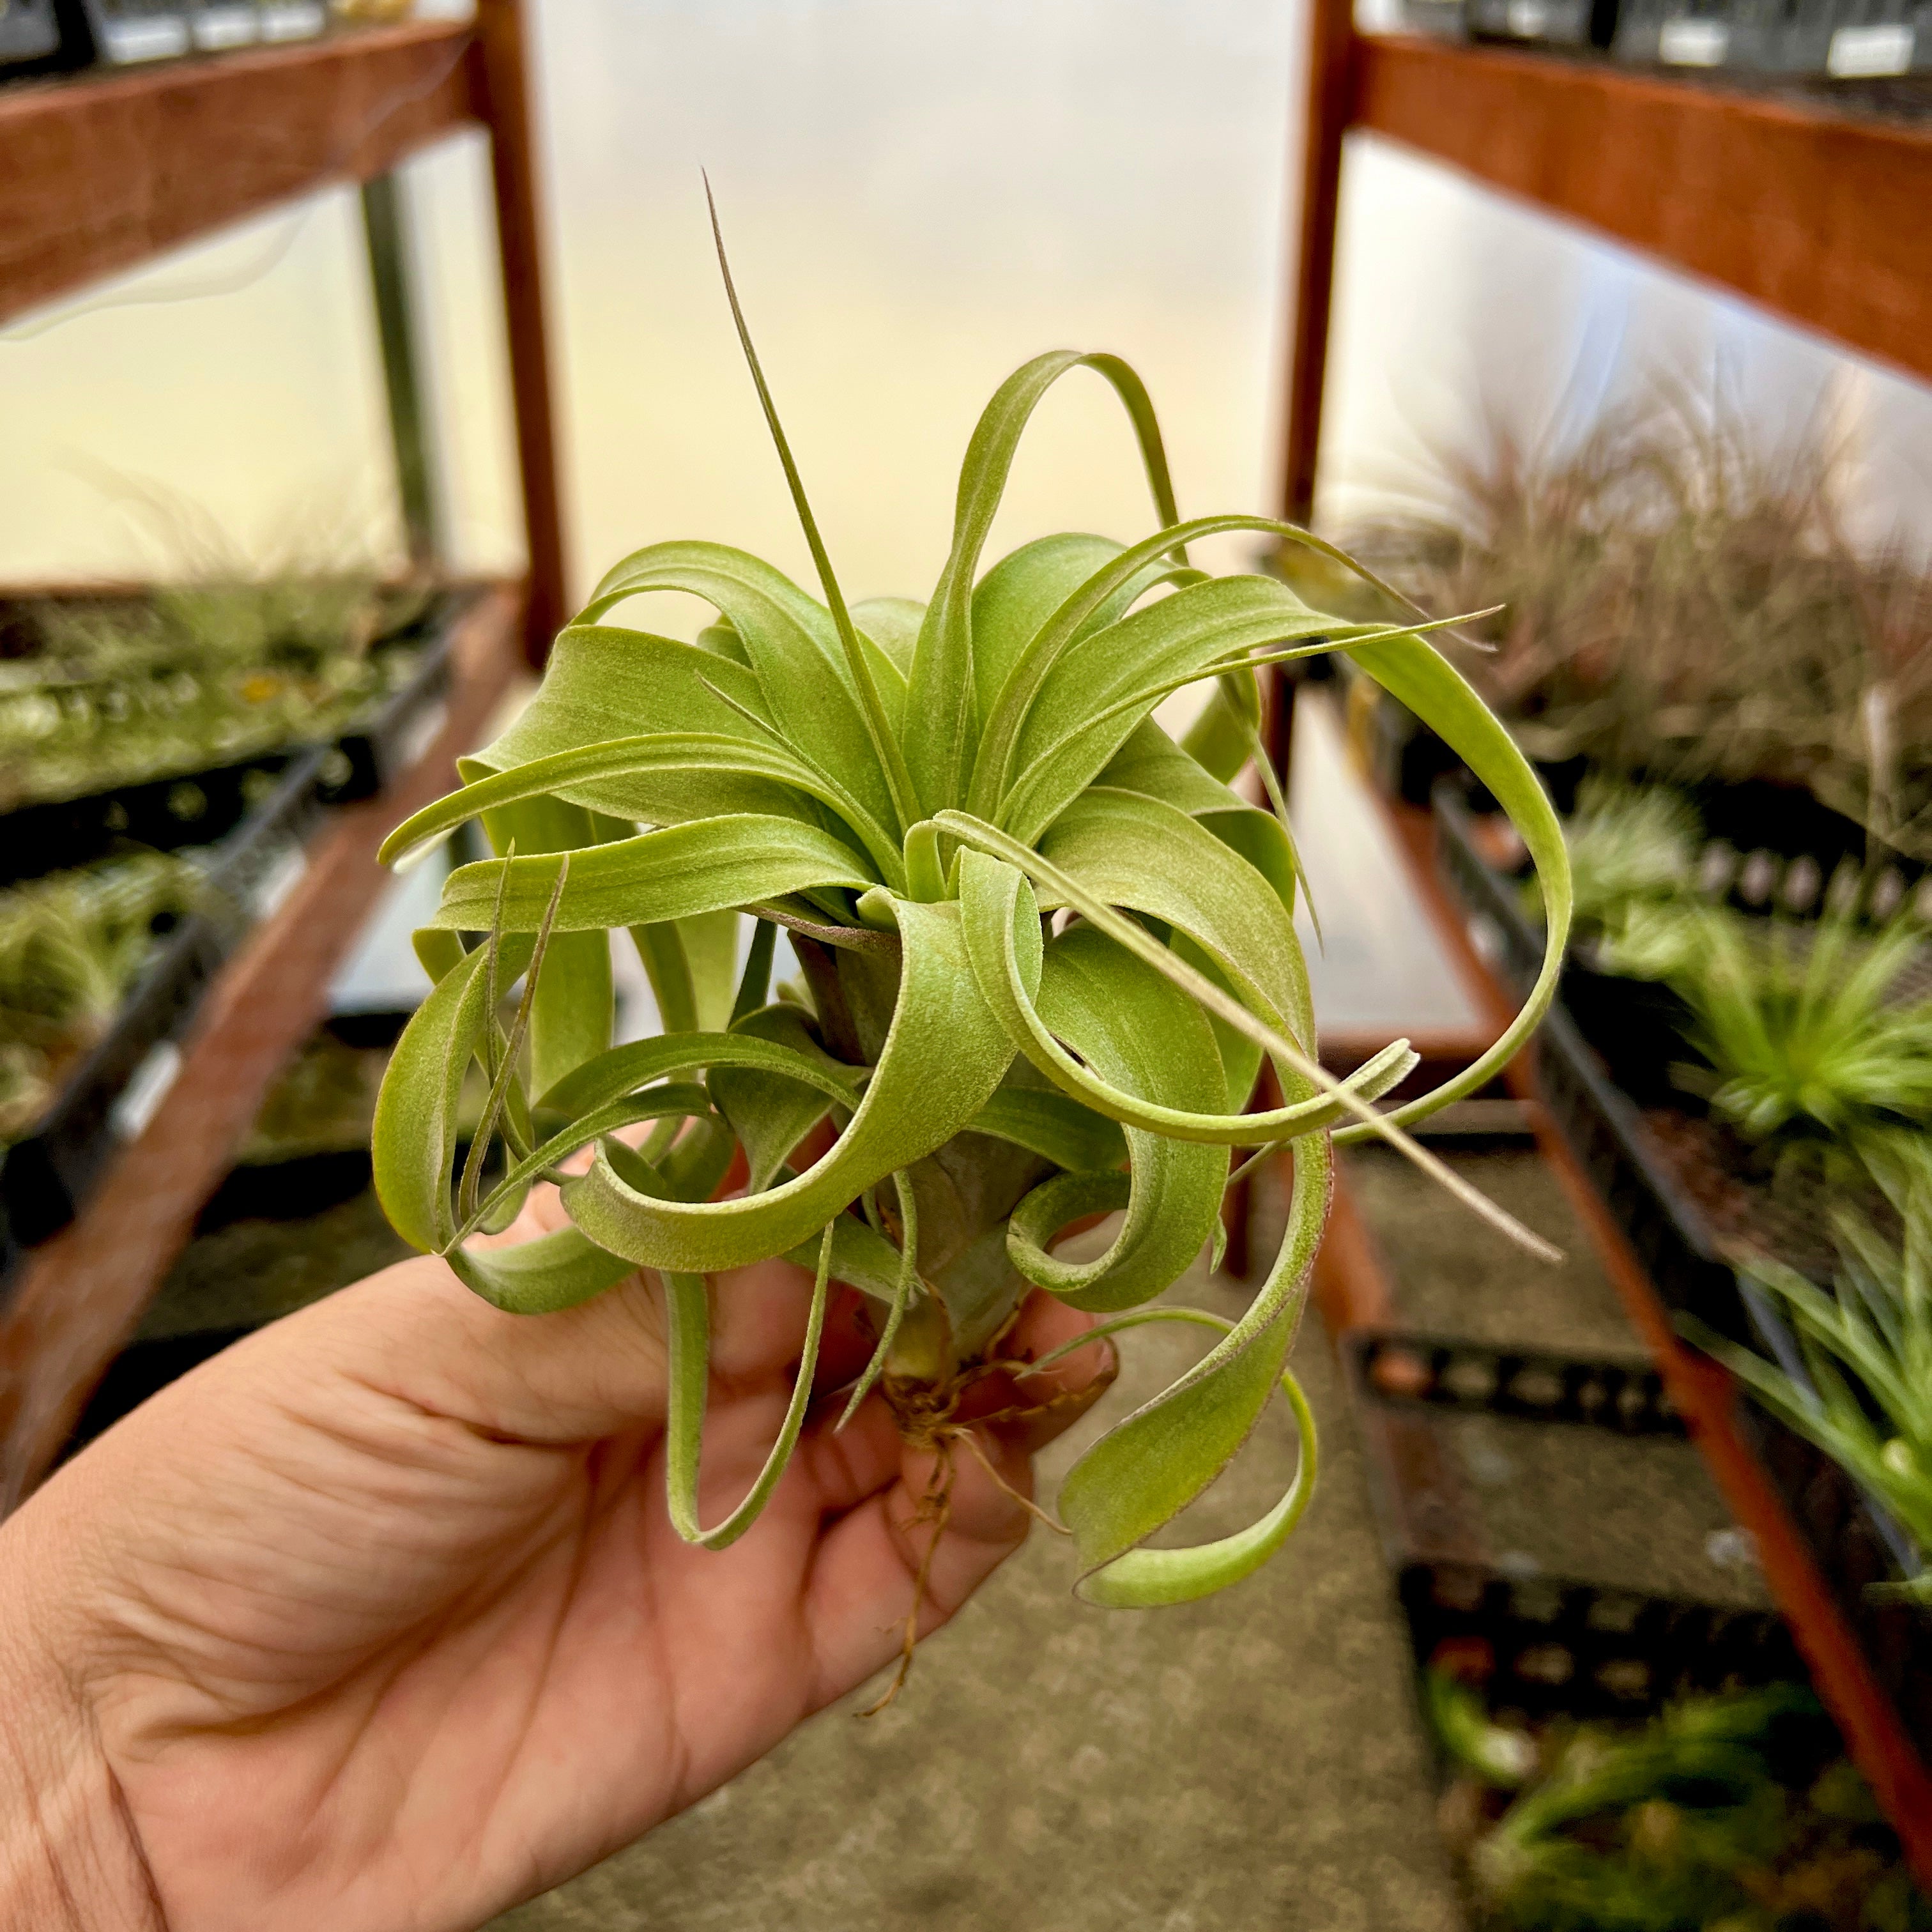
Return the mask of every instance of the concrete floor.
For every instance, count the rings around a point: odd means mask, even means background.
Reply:
[[[1510,1568],[1748,1610],[1768,1606],[1769,1598],[1753,1555],[1695,1448],[1681,1438],[1622,1437],[1607,1431],[1541,1426],[1487,1416],[1438,1414],[1431,1420],[1445,1453],[1462,1471],[1486,1546]],[[1448,1155],[1459,1173],[1565,1252],[1553,1267],[1524,1255],[1386,1148],[1359,1148],[1346,1156],[1346,1180],[1373,1233],[1389,1279],[1394,1322],[1418,1331],[1592,1358],[1645,1362],[1646,1352],[1552,1173],[1528,1144],[1502,1144]]]
[[[493,1932],[751,1932],[753,1928],[938,1932],[1453,1932],[1462,1924],[1433,1820],[1433,1791],[1409,1691],[1408,1651],[1369,1520],[1362,1473],[1325,1337],[1311,1319],[1294,1356],[1323,1427],[1324,1466],[1318,1497],[1290,1546],[1262,1574],[1205,1603],[1152,1612],[1105,1612],[1074,1602],[1066,1552],[1040,1530],[948,1629],[926,1645],[898,1704],[874,1720],[856,1720],[869,1691],[823,1714],[733,1784],[593,1871],[496,1921]],[[1197,1534],[1220,1534],[1262,1513],[1292,1470],[1286,1422],[1264,1427],[1197,1512]],[[1045,1492],[1097,1429],[1185,1366],[1187,1339],[1155,1328],[1129,1336],[1121,1389],[1044,1460]],[[1203,1283],[1176,1298],[1232,1311],[1234,1292]]]

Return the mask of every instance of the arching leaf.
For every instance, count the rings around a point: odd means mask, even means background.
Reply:
[[[820,1238],[806,1334],[793,1393],[776,1442],[751,1490],[724,1520],[708,1532],[701,1527],[698,1517],[700,1460],[709,1382],[709,1289],[701,1276],[672,1273],[664,1278],[668,1348],[668,1400],[665,1438],[668,1503],[673,1526],[684,1541],[714,1550],[728,1547],[755,1522],[788,1467],[808,1407],[824,1324],[833,1243],[830,1225]]]
[[[922,628],[909,681],[906,752],[914,782],[928,813],[963,802],[974,754],[974,695],[971,604],[978,566],[1020,437],[1035,407],[1054,381],[1074,368],[1090,367],[1113,385],[1132,421],[1162,524],[1172,525],[1178,516],[1156,419],[1138,376],[1116,356],[1064,351],[1036,357],[1006,380],[982,413],[962,467],[952,547]]]
[[[1215,1231],[1228,1170],[1226,1152],[1211,1144],[1181,1141],[1128,1126],[1129,1179],[1117,1198],[1094,1198],[1095,1176],[1066,1176],[1046,1183],[1016,1210],[1008,1231],[1008,1253],[1020,1273],[1081,1308],[1110,1310],[1132,1306],[1161,1292],[1191,1264]],[[1213,1036],[1199,1008],[1161,976],[1089,927],[1074,928],[1046,948],[1038,1004],[1044,1022],[1097,1075],[1117,1088],[1180,1112],[1212,1112],[1224,1102],[1226,1084]],[[1085,1263],[1068,1262],[1046,1252],[1046,1240],[1076,1216],[1124,1206],[1127,1211],[1114,1240],[1102,1256]]]
[[[1212,1544],[1197,1551],[1162,1551],[1154,1564],[1121,1561],[1176,1516],[1218,1475],[1248,1436],[1282,1373],[1325,1220],[1332,1179],[1332,1158],[1324,1136],[1298,1141],[1288,1228],[1273,1270],[1246,1312],[1196,1366],[1100,1438],[1067,1474],[1058,1499],[1084,1569],[1081,1592],[1092,1600],[1122,1605],[1178,1600],[1222,1586],[1258,1563],[1292,1526],[1297,1508],[1233,1550]],[[1312,1456],[1304,1468],[1312,1482]]]
[[[668,828],[593,848],[575,858],[556,920],[559,932],[598,931],[725,910],[817,886],[866,887],[873,883],[859,854],[830,835],[788,819],[736,815]],[[502,911],[506,932],[534,932],[555,878],[555,862],[520,856],[460,866],[448,879],[433,924],[460,932],[484,929],[497,900],[499,878],[507,870]]]

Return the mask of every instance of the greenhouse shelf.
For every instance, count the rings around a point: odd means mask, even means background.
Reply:
[[[1922,77],[1858,87],[1657,74],[1585,56],[1456,44],[1432,35],[1366,35],[1355,31],[1354,0],[1310,0],[1295,268],[1296,310],[1287,372],[1283,514],[1305,523],[1314,504],[1346,138],[1357,130],[1385,138],[1561,220],[1570,221],[1909,374],[1932,378],[1932,260],[1921,213],[1932,196],[1932,92]]]
[[[1531,1114],[1540,1154],[1557,1179],[1737,1521],[1752,1535],[1768,1586],[1856,1761],[1895,1827],[1920,1882],[1932,1889],[1932,1766],[1905,1725],[1786,1503],[1752,1442],[1758,1434],[1728,1372],[1678,1340],[1668,1309],[1623,1225],[1542,1102],[1535,1080],[1534,1046],[1510,1068],[1505,1079]],[[1515,1009],[1516,998],[1478,955],[1462,920],[1438,884],[1436,826],[1432,814],[1378,800],[1418,897],[1479,1009],[1500,1028]],[[1316,1292],[1330,1330],[1388,1325],[1390,1307],[1372,1241],[1344,1191],[1316,1277]]]
[[[448,136],[472,128],[487,131],[530,572],[525,614],[526,656],[538,664],[568,614],[538,210],[524,25],[519,0],[478,0],[473,20],[437,19],[340,31],[297,44],[258,46],[133,70],[98,70],[0,88],[0,182],[5,184],[6,220],[0,224],[0,324],[250,217],[331,185],[376,184],[407,157]]]
[[[225,962],[256,921],[268,916],[301,864],[300,854],[317,821],[325,750],[311,748],[289,758],[266,798],[214,848],[199,907],[164,938],[107,1028],[64,1080],[33,1132],[0,1153],[0,1310],[32,1247],[70,1220],[122,1138],[137,1129],[148,1101],[166,1086],[178,1055],[178,1039]]]
[[[301,872],[283,884],[278,904],[223,968],[206,992],[169,1082],[98,1180],[93,1198],[71,1224],[26,1256],[0,1315],[0,1514],[14,1506],[47,1469],[95,1384],[188,1238],[200,1209],[220,1181],[272,1080],[322,1015],[334,974],[379,902],[386,878],[375,856],[384,836],[399,820],[454,783],[454,760],[485,738],[512,686],[524,674],[519,586],[494,585],[460,621],[452,643],[452,680],[440,730],[391,786],[368,801],[332,811],[305,847]]]
[[[7,182],[8,220],[0,229],[0,322],[332,181],[370,179],[425,144],[482,118],[470,24],[443,20],[371,28],[296,45],[257,48],[134,70],[100,70],[14,86],[0,94],[0,179]]]

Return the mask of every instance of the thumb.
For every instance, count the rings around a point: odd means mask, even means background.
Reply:
[[[538,1316],[500,1311],[468,1289],[440,1258],[425,1256],[402,1262],[271,1327],[242,1346],[260,1352],[255,1372],[272,1374],[284,1365],[307,1382],[328,1377],[364,1386],[432,1416],[454,1420],[496,1439],[561,1447],[663,1423],[667,1403],[667,1354],[662,1288],[655,1273],[643,1270],[578,1307]],[[802,1343],[810,1299],[810,1278],[791,1264],[774,1260],[721,1274],[712,1279],[712,1373],[727,1382],[758,1381],[784,1372]]]

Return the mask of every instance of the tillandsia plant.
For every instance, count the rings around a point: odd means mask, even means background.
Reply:
[[[1900,544],[1862,549],[1844,528],[1843,456],[1817,436],[1774,451],[1738,404],[1654,382],[1634,402],[1611,406],[1579,434],[1529,442],[1496,421],[1472,453],[1442,457],[1435,502],[1362,524],[1351,541],[1407,592],[1447,606],[1495,605],[1499,614],[1478,627],[1494,652],[1459,659],[1534,756],[1558,761],[1582,754],[1603,768],[1682,782],[1774,779],[1803,787],[1900,853],[1932,856],[1932,574]],[[1367,610],[1358,584],[1341,608]]]
[[[1932,1606],[1932,1144],[1923,1136],[1892,1143],[1870,1162],[1874,1176],[1898,1218],[1901,1233],[1894,1241],[1854,1208],[1841,1208],[1834,1217],[1840,1262],[1832,1293],[1771,1258],[1752,1256],[1741,1265],[1739,1277],[1772,1298],[1790,1318],[1796,1333],[1805,1378],[1699,1328],[1691,1330],[1698,1344],[1723,1360],[1770,1411],[1822,1450],[1888,1508],[1916,1545],[1924,1564],[1916,1577],[1890,1588]]]
[[[1915,917],[1900,917],[1869,938],[1850,918],[1834,914],[1807,924],[1748,921],[1714,908],[1686,913],[1682,962],[1673,981],[1691,1009],[1688,1039],[1710,1064],[1679,1070],[1682,1084],[1706,1096],[1713,1112],[1750,1140],[1772,1142],[1792,1151],[1822,1138],[1851,1151],[1932,1130],[1932,995],[1912,986],[1926,958],[1927,932]]]
[[[955,1405],[1036,1286],[1099,1316],[1101,1339],[1148,1321],[1187,1320],[1219,1331],[1197,1365],[1088,1449],[1059,1494],[1089,1600],[1132,1606],[1198,1598],[1254,1570],[1294,1526],[1313,1480],[1312,1424],[1286,1362],[1328,1206],[1334,1142],[1388,1135],[1487,1080],[1519,1048],[1549,1000],[1568,925],[1567,860],[1556,818],[1516,748],[1462,680],[1414,629],[1340,622],[1263,577],[1212,578],[1188,562],[1186,545],[1217,532],[1257,530],[1313,544],[1306,533],[1252,514],[1179,519],[1155,416],[1139,379],[1113,356],[1059,352],[1028,362],[992,398],[965,455],[950,554],[929,601],[845,602],[731,293],[732,310],[819,576],[821,603],[758,559],[715,542],[659,542],[618,563],[556,642],[539,692],[508,733],[463,767],[464,788],[405,822],[386,848],[399,861],[480,818],[499,856],[456,868],[417,950],[436,985],[398,1043],[375,1120],[376,1185],[398,1229],[502,1309],[536,1312],[580,1303],[641,1268],[662,1276],[670,1354],[669,1510],[684,1538],[718,1548],[746,1530],[784,1469],[808,1403],[831,1282],[867,1298],[878,1346],[844,1412],[879,1386],[908,1438],[948,1452]],[[1308,978],[1293,924],[1297,856],[1257,734],[1257,666],[1343,649],[1457,745],[1516,819],[1545,878],[1550,954],[1534,998],[1490,1053],[1443,1089],[1378,1117],[1372,1106],[1415,1063],[1400,1041],[1340,1084],[1319,1070]],[[709,1526],[697,1514],[711,1274],[787,1256],[815,1277],[796,1394],[768,1464],[740,1507]],[[1083,368],[1112,386],[1136,434],[1160,527],[1137,544],[1070,532],[1031,542],[982,571],[981,556],[1022,430],[1052,383]],[[1152,1304],[1216,1238],[1234,1150],[1293,1149],[1293,1193],[1279,1253],[1238,1322]],[[1304,1444],[1294,1485],[1258,1522],[1204,1546],[1144,1547],[1227,1463],[1280,1388]],[[613,1047],[610,936],[628,932],[652,978],[666,1033]],[[670,590],[704,600],[718,616],[692,644],[606,622],[626,597]],[[571,1226],[522,1246],[472,1250],[542,1178],[558,1180]],[[462,1172],[453,1174],[454,1106],[472,1060],[489,1069],[490,1096]],[[1183,746],[1151,720],[1162,698],[1204,680],[1216,694]],[[776,927],[788,927],[806,982],[800,999],[767,998]],[[1054,1250],[1070,1224],[1121,1215],[1105,1252],[1077,1262]],[[1276,808],[1252,806],[1226,782],[1254,758]],[[1282,1104],[1244,1112],[1264,1057],[1272,1061]],[[500,1133],[508,1171],[485,1188],[482,1162]],[[756,922],[735,993],[729,976],[746,917]],[[507,1025],[498,998],[522,975],[525,992]]]
[[[1580,926],[1612,927],[1632,903],[1668,901],[1686,892],[1691,885],[1702,832],[1696,808],[1684,795],[1668,787],[1632,785],[1594,773],[1580,785],[1576,809],[1564,827],[1573,868],[1574,916]]]
[[[1869,1790],[1845,1756],[1834,1727],[1808,1688],[1791,1683],[1680,1697],[1640,1727],[1556,1720],[1532,1732],[1494,1722],[1479,1693],[1438,1670],[1431,1672],[1424,1698],[1438,1738],[1460,1774],[1440,1810],[1485,1923],[1541,1932],[1679,1932],[1692,1927],[1761,1932],[1800,1923],[1841,1932],[1918,1932],[1932,1921]]]

